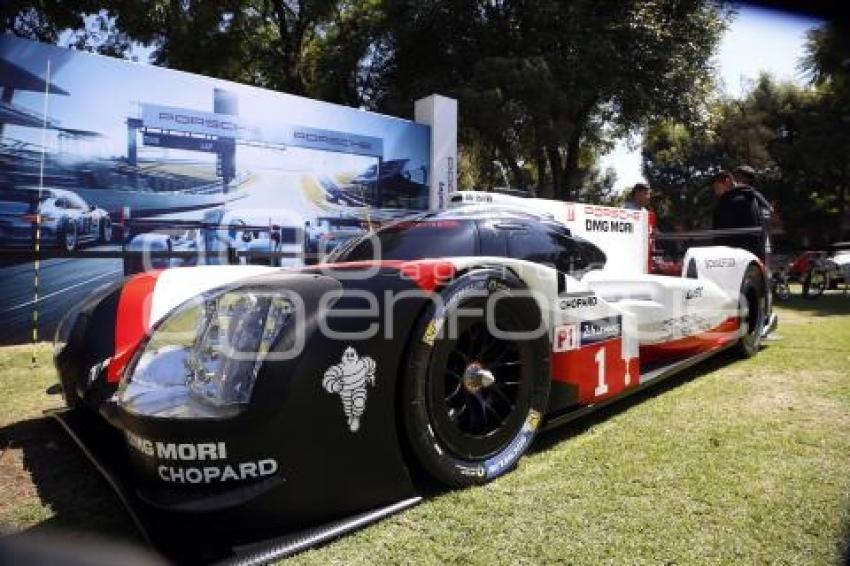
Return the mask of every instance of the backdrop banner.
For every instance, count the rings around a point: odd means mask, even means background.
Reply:
[[[271,263],[290,267],[321,256],[378,224],[431,206],[431,121],[424,124],[220,80],[36,43],[0,35],[0,257],[0,344],[30,340],[33,327],[33,309],[37,306],[39,339],[48,339],[61,316],[93,288],[143,269],[207,263]],[[145,259],[135,252],[157,252]],[[36,244],[40,259],[36,281]]]

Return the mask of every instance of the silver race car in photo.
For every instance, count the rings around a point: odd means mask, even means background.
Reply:
[[[112,222],[107,211],[88,203],[72,191],[64,189],[46,188],[40,191],[36,188],[0,188],[0,244],[7,246],[32,246],[35,240],[34,228],[38,222],[40,229],[40,239],[43,245],[55,246],[66,252],[73,252],[86,243],[109,243],[112,239]]]

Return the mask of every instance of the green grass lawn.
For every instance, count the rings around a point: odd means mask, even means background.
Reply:
[[[297,556],[294,563],[472,562],[499,563],[566,561],[580,563],[750,563],[839,564],[850,532],[850,296],[828,295],[814,302],[796,298],[780,310],[781,324],[776,336],[755,359],[741,361],[722,357],[560,430],[543,435],[515,471],[487,486],[437,495],[414,508],[333,543]],[[43,409],[60,404],[60,397],[44,394],[54,380],[47,346],[37,349],[39,368],[30,369],[30,348],[0,348],[0,530],[11,532],[57,526],[104,531],[127,537],[133,532],[113,496],[54,424],[39,418]]]

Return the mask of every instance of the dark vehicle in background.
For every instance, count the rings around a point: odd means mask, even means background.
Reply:
[[[32,246],[35,241],[35,227],[40,215],[40,242],[47,246],[57,246],[67,252],[72,252],[85,243],[101,242],[106,243],[112,240],[112,224],[109,214],[104,210],[88,203],[72,191],[52,188],[39,190],[35,189],[12,188],[0,190],[0,246]]]
[[[311,265],[321,262],[323,258],[345,243],[367,232],[364,221],[354,217],[336,217],[326,216],[316,218],[313,222],[305,221],[304,257],[305,264]]]

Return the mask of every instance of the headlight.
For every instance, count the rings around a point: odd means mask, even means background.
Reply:
[[[260,367],[283,330],[288,324],[294,313],[293,301],[283,295],[266,291],[236,289],[202,296],[179,307],[158,324],[150,338],[131,364],[118,391],[118,404],[131,413],[148,416],[176,418],[225,418],[238,414],[249,401]]]

